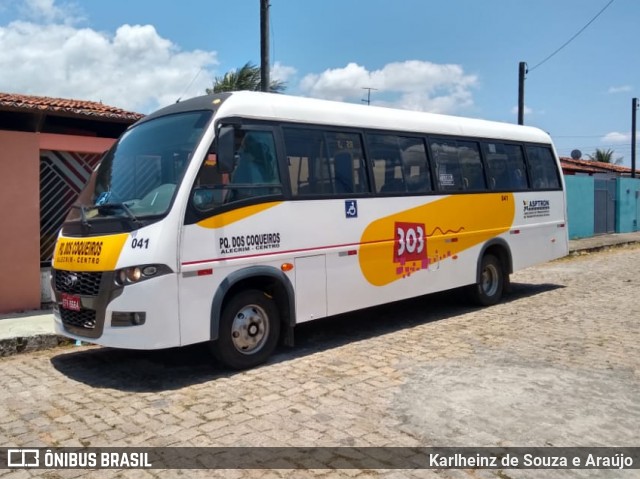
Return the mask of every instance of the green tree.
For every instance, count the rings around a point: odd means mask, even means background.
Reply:
[[[259,67],[248,61],[245,65],[238,69],[227,72],[224,76],[215,78],[213,84],[213,88],[206,88],[207,94],[245,90],[254,91],[261,91],[261,72]],[[274,80],[270,82],[269,89],[270,92],[281,93],[286,89],[286,83],[281,81]]]
[[[614,154],[614,150],[610,149],[605,150],[597,148],[593,155],[587,155],[591,161],[603,162],[604,163],[616,164],[617,165],[623,163],[623,157],[619,157],[614,160],[613,156]]]

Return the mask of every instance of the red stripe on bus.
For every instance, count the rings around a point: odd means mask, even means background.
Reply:
[[[280,251],[274,251],[263,253],[237,256],[225,257],[211,259],[182,262],[181,265],[185,266],[216,262],[234,259],[241,259],[263,257],[277,255],[314,251],[318,251],[336,248],[355,247],[370,244],[393,242],[395,240],[393,239],[361,243],[354,243],[334,245],[314,247]],[[357,254],[357,250],[348,252],[349,255]]]

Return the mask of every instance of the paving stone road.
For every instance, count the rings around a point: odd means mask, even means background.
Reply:
[[[232,374],[219,369],[203,346],[152,352],[115,350],[90,346],[65,348],[0,358],[0,445],[15,447],[134,446],[640,446],[640,247],[633,246],[551,262],[513,275],[513,290],[504,303],[483,310],[461,305],[459,293],[443,293],[304,325],[296,330],[296,349],[281,349],[266,366]],[[0,476],[17,479],[39,476],[50,479],[84,477],[168,478],[177,477],[301,477],[538,478],[573,477],[638,478],[640,471],[508,470],[127,470],[37,470],[0,471]]]

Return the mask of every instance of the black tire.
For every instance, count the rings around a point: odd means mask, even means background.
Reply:
[[[211,344],[211,348],[215,357],[227,367],[238,370],[254,367],[266,361],[276,348],[280,332],[280,320],[275,301],[260,290],[245,290],[233,296],[225,306],[222,312],[219,326],[218,339]]]
[[[503,266],[498,258],[491,254],[486,254],[482,259],[480,267],[479,282],[469,287],[470,297],[475,304],[482,306],[490,306],[499,303],[502,297],[506,282]]]

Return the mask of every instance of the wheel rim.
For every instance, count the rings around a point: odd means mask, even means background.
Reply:
[[[482,289],[485,295],[489,297],[493,296],[497,293],[499,286],[499,274],[496,266],[492,264],[487,264],[483,270],[481,283]]]
[[[237,312],[234,318],[231,329],[231,337],[233,345],[238,352],[248,355],[254,354],[260,350],[264,345],[269,334],[269,323],[268,316],[264,309],[257,305],[251,305],[246,306]]]

